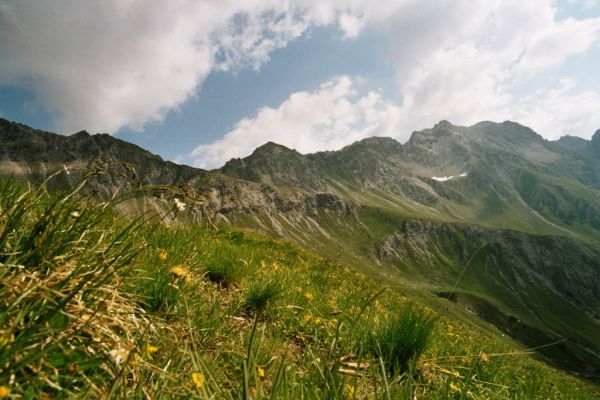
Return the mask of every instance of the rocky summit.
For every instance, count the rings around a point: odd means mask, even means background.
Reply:
[[[595,378],[600,377],[600,150],[600,130],[589,140],[566,136],[556,141],[547,141],[531,129],[513,122],[483,122],[464,128],[443,120],[430,129],[415,132],[404,145],[390,138],[371,137],[337,150],[304,155],[276,143],[266,143],[247,157],[229,160],[221,169],[208,171],[171,163],[132,144],[106,135],[80,132],[68,137],[40,131],[0,118],[0,173],[5,176],[39,182],[61,170],[52,181],[55,187],[74,186],[84,175],[95,181],[99,196],[108,196],[125,189],[148,187],[142,200],[128,204],[123,210],[133,212],[168,209],[173,191],[189,205],[183,218],[190,223],[233,224],[265,232],[294,242],[321,255],[344,262],[355,269],[397,287],[409,287],[454,302],[528,346],[537,349],[544,359],[569,371]]]

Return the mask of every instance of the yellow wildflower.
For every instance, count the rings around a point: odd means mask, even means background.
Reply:
[[[452,383],[450,383],[450,387],[449,385],[451,391],[455,393],[459,393],[460,391],[459,387],[455,385]]]
[[[322,320],[320,317],[317,317],[314,322],[317,325],[321,325],[323,321]]]
[[[312,319],[312,315],[310,313],[306,313],[303,318],[304,322],[307,322],[311,320]]]
[[[76,211],[72,211],[74,212],[71,212],[71,216],[74,218],[79,218],[81,216],[80,212]]]
[[[349,398],[353,398],[354,396],[355,389],[354,386],[346,384],[345,389],[348,395],[347,397]]]
[[[199,389],[203,387],[205,383],[205,379],[206,381],[204,374],[200,372],[193,372],[192,375],[192,380],[196,388]]]
[[[161,249],[157,249],[158,256],[160,260],[164,261],[168,259],[168,254],[165,250]]]
[[[304,295],[307,300],[312,301],[314,300],[314,295],[310,292],[305,292]]]
[[[257,370],[258,377],[263,378],[265,377],[265,373],[264,369],[259,366],[258,365]]]
[[[189,272],[188,269],[181,265],[177,265],[177,266],[171,268],[170,271],[172,273],[177,277],[182,277],[186,276]]]
[[[158,351],[158,347],[151,345],[147,345],[146,348],[146,352],[148,356],[150,356],[157,351]]]
[[[485,353],[481,353],[480,358],[483,363],[486,363],[490,361],[489,356]]]
[[[6,398],[10,395],[11,391],[11,390],[9,387],[5,386],[0,386],[0,399]]]
[[[5,335],[0,334],[0,346],[3,346],[10,347],[10,345],[14,342],[15,336],[14,338],[14,334],[11,333],[11,334],[7,336]]]

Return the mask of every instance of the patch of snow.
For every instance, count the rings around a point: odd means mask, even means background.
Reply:
[[[437,177],[433,176],[435,177],[431,177],[431,179],[442,182],[450,180],[456,177],[454,176],[449,176]],[[464,177],[468,176],[468,173],[464,172],[457,176],[458,177]]]

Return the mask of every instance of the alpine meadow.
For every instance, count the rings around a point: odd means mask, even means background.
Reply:
[[[549,0],[476,2],[464,0],[366,0],[138,1],[0,0],[0,399],[407,400],[591,400],[600,398],[600,112],[600,2],[590,0]]]

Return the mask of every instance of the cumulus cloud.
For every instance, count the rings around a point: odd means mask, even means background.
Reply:
[[[520,102],[515,88],[544,72],[555,70],[571,56],[585,52],[600,41],[600,18],[558,20],[553,2],[548,0],[535,0],[524,2],[502,1],[476,2],[457,0],[453,1],[422,1],[417,7],[414,2],[393,2],[387,10],[370,9],[364,16],[367,25],[373,26],[387,43],[389,59],[396,66],[398,86],[404,98],[400,128],[409,130],[425,128],[444,118],[459,124],[470,124],[482,120],[496,120],[509,119],[525,110],[515,110],[515,103],[530,107],[532,103]]]
[[[600,18],[558,20],[553,2],[542,0],[524,2],[496,1],[481,3],[460,0],[446,1],[383,1],[378,2],[349,1],[336,18],[346,37],[355,37],[368,25],[385,43],[389,60],[396,68],[397,84],[403,97],[402,104],[392,104],[376,93],[368,93],[363,99],[371,98],[372,102],[363,101],[347,76],[326,83],[315,93],[294,93],[279,108],[261,109],[255,117],[242,120],[221,140],[209,145],[199,146],[188,159],[197,165],[208,167],[219,166],[229,158],[247,155],[257,146],[272,140],[304,152],[337,148],[363,137],[372,135],[391,136],[402,141],[408,138],[412,131],[429,127],[444,118],[458,124],[469,125],[482,120],[515,120],[528,125],[550,139],[564,134],[589,135],[600,126],[599,103],[600,93],[590,89],[581,89],[575,79],[563,79],[559,82],[547,84],[526,95],[519,94],[517,88],[531,79],[548,71],[554,71],[570,57],[588,51],[600,38]],[[344,115],[335,111],[342,105],[348,110],[355,108],[352,123],[345,123]]]
[[[82,129],[113,132],[124,126],[139,130],[149,121],[160,121],[168,111],[177,108],[198,90],[206,76],[215,69],[226,70],[247,67],[257,68],[268,59],[269,53],[297,37],[310,25],[332,23],[333,10],[313,4],[302,5],[274,0],[214,1],[183,0],[175,2],[141,2],[133,0],[109,0],[91,3],[66,0],[43,2],[32,0],[0,0],[0,48],[2,55],[0,66],[0,83],[26,87],[36,95],[38,102],[56,117],[59,129],[67,132]]]
[[[599,93],[591,88],[580,88],[575,81],[567,91],[561,83],[546,82],[525,96],[518,89],[546,73],[555,72],[571,57],[594,49],[600,40],[600,18],[558,19],[554,0],[492,0],[480,3],[469,0],[350,0],[343,2],[331,0],[279,0],[143,2],[132,0],[108,0],[100,2],[0,0],[0,83],[25,86],[35,93],[39,102],[55,115],[60,129],[67,132],[82,129],[113,132],[122,127],[141,129],[149,121],[159,121],[197,92],[208,74],[215,70],[259,69],[273,53],[314,26],[337,25],[346,41],[361,35],[366,29],[384,44],[386,57],[396,70],[396,87],[403,101],[393,105],[374,92],[358,94],[349,77],[341,77],[323,84],[317,91],[294,93],[280,107],[259,109],[256,115],[242,120],[219,142],[197,148],[192,157],[199,165],[214,165],[229,157],[245,155],[266,140],[274,140],[306,152],[339,146],[368,134],[385,134],[404,140],[411,131],[428,127],[441,119],[467,125],[482,120],[518,119],[551,138],[563,132],[586,135],[600,125],[595,109]],[[296,110],[311,110],[312,116]],[[357,115],[346,115],[344,109]]]
[[[241,119],[233,129],[221,139],[211,144],[198,146],[190,155],[181,160],[205,168],[212,168],[220,166],[229,159],[249,155],[253,149],[269,141],[273,141],[305,153],[328,149],[338,149],[357,140],[370,136],[379,129],[381,121],[385,119],[386,115],[393,112],[394,106],[388,103],[377,92],[369,92],[363,95],[359,95],[351,78],[347,76],[341,76],[324,83],[315,92],[295,92],[277,108],[265,107],[259,110],[255,117]]]
[[[538,132],[542,132],[547,139],[555,140],[564,135],[571,135],[580,136],[583,131],[588,137],[600,127],[600,116],[598,112],[600,108],[600,93],[592,90],[577,91],[577,85],[574,79],[564,78],[556,88],[538,91],[522,99],[516,104],[511,118],[533,128]]]

